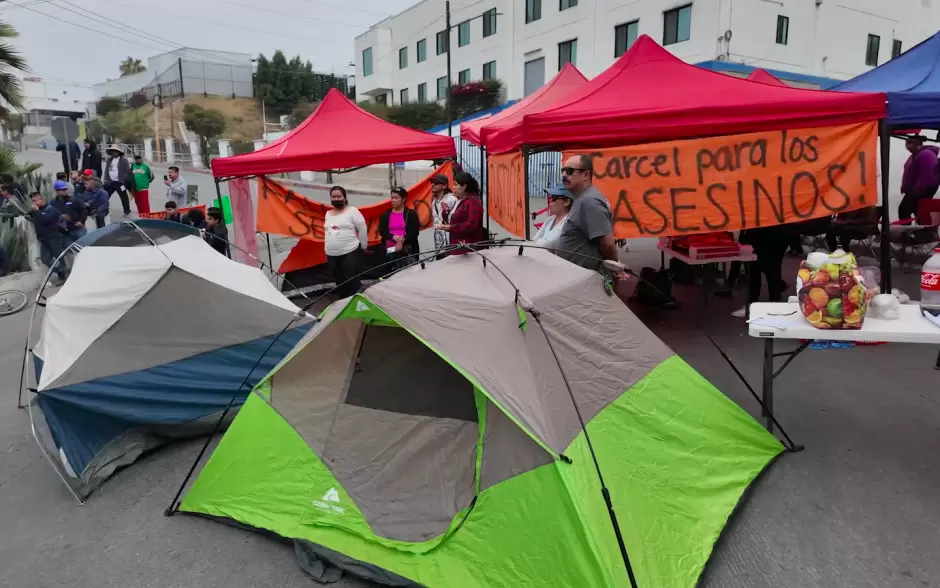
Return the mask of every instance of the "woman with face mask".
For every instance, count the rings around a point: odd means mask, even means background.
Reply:
[[[361,254],[368,246],[368,230],[364,217],[356,207],[349,206],[346,190],[340,186],[335,186],[330,189],[330,200],[333,207],[324,214],[324,246],[328,264],[337,287],[335,293],[341,299],[359,292],[361,285],[359,278],[352,279],[361,272]]]

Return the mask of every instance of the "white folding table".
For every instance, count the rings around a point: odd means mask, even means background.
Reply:
[[[755,303],[751,305],[749,315],[752,321],[766,318],[773,322],[780,322],[782,329],[750,322],[748,332],[751,337],[764,339],[764,350],[762,394],[763,413],[767,429],[773,433],[774,380],[789,364],[801,352],[814,340],[929,344],[940,345],[940,329],[922,316],[919,305],[913,304],[901,305],[900,320],[888,320],[866,317],[861,329],[838,329],[828,330],[818,329],[809,324],[802,315],[797,302],[781,303]],[[774,342],[779,339],[805,341],[794,350],[778,353],[774,352]],[[779,368],[775,368],[775,357],[787,357]]]

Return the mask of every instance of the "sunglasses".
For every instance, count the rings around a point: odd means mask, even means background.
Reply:
[[[563,174],[568,175],[572,175],[577,171],[584,172],[589,170],[585,168],[563,167],[561,170]]]

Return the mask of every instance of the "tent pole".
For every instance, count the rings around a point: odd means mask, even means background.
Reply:
[[[530,232],[530,224],[531,226],[530,215],[529,188],[529,153],[527,149],[523,147],[522,151],[523,167],[523,181],[524,185],[523,189],[524,205],[524,223],[524,236],[527,241],[531,239]]]
[[[479,146],[480,152],[481,187],[484,195],[484,209],[486,214],[485,218],[486,226],[487,239],[490,239],[490,230],[489,201],[488,183],[489,177],[486,171],[486,155],[485,148],[482,144]]]
[[[222,212],[223,218],[222,223],[225,224],[224,213],[224,205],[223,205],[219,179],[214,179],[215,186],[217,198],[216,200],[218,207]],[[231,250],[226,242],[226,252],[227,257],[231,258]]]
[[[275,276],[279,275],[274,273],[272,253],[271,248],[270,233],[264,233],[266,241],[268,260],[269,272],[270,270]]]
[[[603,496],[623,560],[630,583],[631,588],[637,588],[638,586],[625,543],[615,512],[612,500],[601,471],[594,448],[587,430],[585,422],[571,388],[570,384],[546,330],[540,319],[541,315],[536,309],[532,308],[528,311],[534,318],[542,333],[559,369],[581,426],[582,431],[597,474]]]
[[[890,143],[890,131],[886,119],[880,119],[879,124],[880,154],[880,163],[882,202],[881,235],[881,291],[888,294],[891,290],[891,258],[889,236],[890,213],[889,202],[889,189],[890,179],[889,175]]]

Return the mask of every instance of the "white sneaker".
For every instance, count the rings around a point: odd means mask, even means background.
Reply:
[[[747,313],[747,307],[743,307],[731,313],[732,316],[736,318],[745,318]]]

